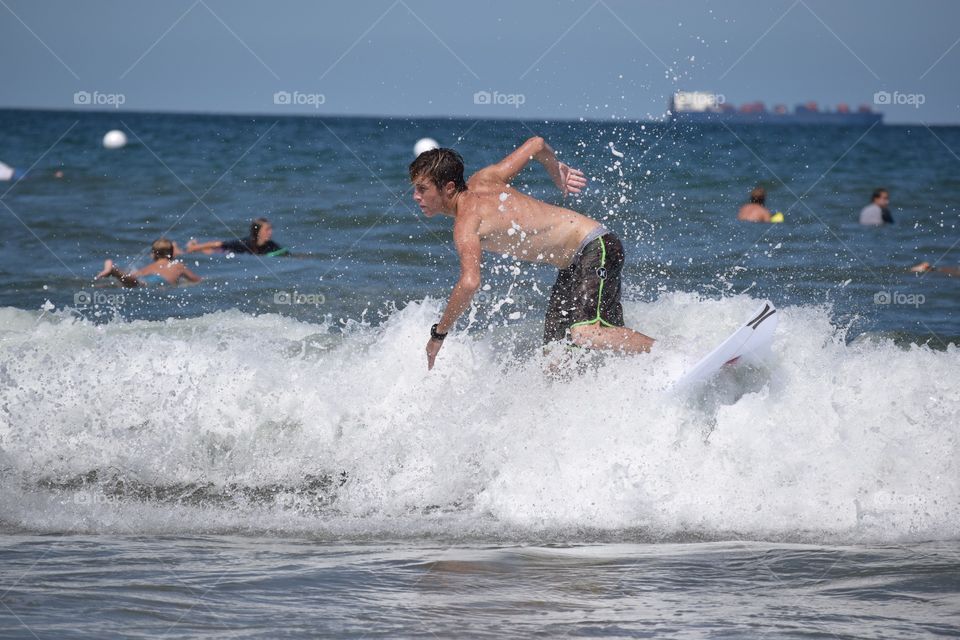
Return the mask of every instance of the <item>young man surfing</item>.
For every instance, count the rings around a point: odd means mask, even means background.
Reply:
[[[558,161],[552,148],[540,137],[532,137],[499,163],[483,168],[464,182],[462,158],[454,150],[439,148],[421,153],[409,167],[414,199],[428,218],[440,213],[454,218],[453,240],[460,259],[460,276],[439,322],[432,327],[426,350],[430,370],[448,332],[468,307],[481,282],[482,250],[507,255],[522,261],[553,264],[561,271],[552,289],[545,322],[544,344],[569,337],[576,345],[632,353],[649,352],[654,339],[624,327],[620,293],[620,277],[624,259],[623,248],[618,238],[598,222],[566,208],[553,206],[517,191],[509,183],[533,158],[542,164],[563,194],[580,192],[587,183],[583,173]]]

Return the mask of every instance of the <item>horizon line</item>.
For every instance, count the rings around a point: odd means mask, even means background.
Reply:
[[[219,117],[286,118],[304,118],[313,117],[374,119],[415,120],[483,120],[525,122],[529,121],[556,122],[632,123],[643,124],[670,124],[671,120],[665,116],[661,119],[646,117],[633,118],[612,116],[605,118],[600,117],[542,116],[527,118],[505,115],[478,116],[458,114],[450,115],[424,115],[321,113],[314,111],[299,111],[291,113],[283,113],[248,111],[215,111],[170,109],[102,108],[84,108],[20,106],[0,106],[0,111],[29,111],[104,115],[111,114],[160,115],[193,115]],[[943,127],[960,126],[960,122],[886,121],[887,113],[877,111],[884,116],[883,126],[932,126]],[[766,123],[737,123],[747,126],[785,126]],[[848,126],[812,124],[797,124],[794,126]],[[707,123],[683,123],[700,125]]]

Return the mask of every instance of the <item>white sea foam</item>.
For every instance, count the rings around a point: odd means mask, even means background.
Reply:
[[[163,322],[116,321],[103,325],[6,308],[0,310],[0,522],[29,529],[134,532],[262,529],[334,533],[497,535],[590,531],[747,538],[891,540],[954,537],[960,523],[960,458],[958,448],[960,353],[919,347],[904,349],[876,336],[846,343],[843,329],[832,325],[829,307],[784,307],[772,356],[764,368],[726,370],[714,387],[687,399],[664,393],[671,380],[745,319],[757,302],[746,295],[715,301],[675,292],[650,303],[626,303],[626,323],[660,339],[650,356],[602,358],[582,353],[580,373],[561,379],[545,374],[545,361],[531,344],[540,328],[531,318],[506,329],[455,333],[446,341],[433,372],[425,370],[426,328],[438,317],[439,301],[413,302],[378,326],[350,323],[342,331],[273,315],[253,316],[234,311]],[[518,340],[530,342],[525,356],[508,347]]]

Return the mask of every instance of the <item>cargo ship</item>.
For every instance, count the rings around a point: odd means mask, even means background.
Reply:
[[[784,105],[776,105],[769,111],[761,101],[743,104],[739,108],[726,102],[721,94],[705,92],[685,92],[681,91],[674,94],[670,102],[668,115],[671,122],[692,123],[761,124],[806,124],[868,126],[882,123],[883,114],[875,111],[868,105],[861,105],[856,111],[852,111],[848,105],[840,103],[834,111],[821,111],[816,102],[809,102],[796,106],[792,112]]]

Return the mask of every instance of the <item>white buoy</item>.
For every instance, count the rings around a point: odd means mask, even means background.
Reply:
[[[119,130],[110,130],[104,135],[102,143],[105,149],[118,149],[124,147],[127,143],[127,137],[123,131]]]
[[[414,153],[417,157],[424,152],[434,149],[439,148],[439,143],[435,140],[429,137],[420,139],[414,144]]]

